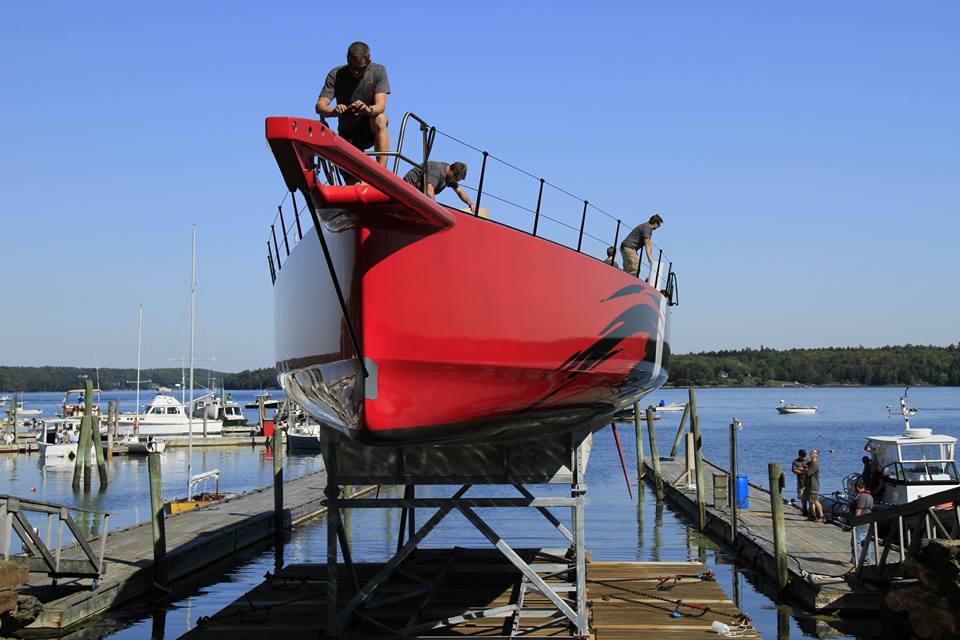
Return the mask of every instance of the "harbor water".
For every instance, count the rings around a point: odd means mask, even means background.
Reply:
[[[717,580],[753,621],[763,638],[800,638],[805,636],[872,637],[879,633],[874,620],[823,621],[769,598],[770,588],[751,569],[738,567],[722,546],[699,535],[689,521],[663,505],[657,505],[651,489],[637,485],[632,423],[618,426],[635,498],[628,495],[611,431],[606,429],[596,435],[588,469],[587,546],[597,561],[704,561],[717,575]],[[896,408],[902,388],[804,388],[792,387],[772,389],[701,389],[697,396],[705,456],[725,467],[729,458],[729,425],[734,416],[744,423],[738,434],[738,471],[755,484],[767,485],[767,462],[778,462],[787,469],[799,448],[821,450],[821,484],[825,492],[839,488],[843,476],[859,470],[865,436],[901,433],[902,418],[888,415],[887,405]],[[222,567],[199,578],[188,595],[157,608],[143,607],[111,613],[86,626],[76,637],[175,638],[260,583],[266,571],[274,571],[277,558],[272,546],[251,549]],[[1,492],[112,512],[111,529],[146,520],[149,498],[145,459],[117,457],[111,463],[110,488],[98,493],[96,478],[91,493],[74,494],[71,488],[72,467],[45,467],[37,454],[16,456],[6,453],[0,456]],[[194,449],[193,472],[215,468],[222,470],[222,489],[239,492],[271,484],[272,460],[264,459],[262,446]],[[399,511],[357,510],[346,517],[355,560],[385,560],[395,548]],[[921,411],[910,420],[914,426],[931,427],[935,432],[960,438],[960,388],[911,388],[908,403]],[[483,517],[514,547],[561,546],[557,533],[538,514],[522,509],[487,510]],[[282,551],[282,563],[324,562],[326,532],[322,518],[295,528]],[[456,512],[426,539],[424,547],[487,546],[484,538]],[[168,449],[163,456],[164,493],[168,497],[184,493],[186,486],[186,449]],[[680,417],[679,413],[665,413],[656,425],[661,456],[669,452]],[[286,462],[287,478],[322,468],[318,455],[291,455]],[[801,405],[818,405],[816,415],[780,415],[774,409],[780,400]],[[21,394],[28,407],[56,406],[61,395]],[[651,402],[685,402],[686,390],[663,390],[650,398]],[[451,487],[435,487],[419,495],[450,495]],[[537,488],[540,495],[563,493],[564,486]],[[256,392],[232,392],[241,404],[252,399]],[[469,495],[490,494],[491,488],[475,487]],[[133,407],[127,391],[120,400]]]

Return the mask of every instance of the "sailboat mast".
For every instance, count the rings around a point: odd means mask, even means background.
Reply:
[[[136,389],[135,424],[139,424],[140,396],[141,362],[142,321],[142,304],[139,304],[138,336],[137,368]]]
[[[190,298],[190,331],[189,354],[189,403],[187,408],[188,422],[188,450],[187,499],[190,500],[190,484],[192,473],[192,433],[194,389],[194,335],[195,313],[196,271],[196,229],[194,225],[192,233],[192,248]]]

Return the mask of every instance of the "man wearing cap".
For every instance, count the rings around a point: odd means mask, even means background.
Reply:
[[[649,280],[652,284],[655,273],[653,265],[652,233],[662,225],[663,221],[660,215],[654,213],[647,222],[639,225],[630,232],[619,245],[623,261],[623,270],[639,277],[640,264],[638,252],[641,246],[644,248],[651,272]]]
[[[385,112],[386,99],[391,90],[384,66],[370,62],[370,47],[362,42],[354,42],[348,47],[346,65],[336,67],[329,72],[316,105],[316,112],[321,116],[339,119],[338,134],[362,151],[373,145],[377,152],[389,151],[388,121]],[[377,160],[384,167],[387,163],[387,155],[378,155]],[[329,106],[335,98],[336,106]]]

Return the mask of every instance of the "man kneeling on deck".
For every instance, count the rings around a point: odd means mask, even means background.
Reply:
[[[466,204],[472,213],[476,213],[475,206],[467,194],[458,183],[467,176],[467,166],[461,162],[450,164],[434,161],[428,161],[425,191],[426,195],[435,200],[437,195],[446,187],[451,187],[462,201]],[[415,166],[407,172],[403,179],[419,189],[423,188],[423,172],[420,166]]]

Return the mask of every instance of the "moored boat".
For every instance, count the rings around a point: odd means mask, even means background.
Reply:
[[[666,381],[669,361],[668,311],[675,294],[672,265],[660,255],[647,282],[580,251],[581,232],[576,249],[439,204],[316,121],[268,117],[265,132],[289,191],[305,196],[314,228],[281,241],[290,256],[271,255],[278,378],[289,397],[322,425],[360,441],[374,443],[418,443],[538,438],[579,428],[598,429]],[[351,175],[360,183],[345,184],[334,176]]]
[[[163,440],[150,436],[143,437],[129,436],[119,443],[126,447],[128,455],[146,455],[150,453],[164,453],[166,444]]]
[[[119,415],[120,434],[125,435],[163,437],[184,437],[192,432],[192,436],[220,436],[222,431],[222,423],[217,420],[207,420],[205,425],[203,420],[192,419],[187,414],[182,403],[174,397],[160,392],[154,398],[143,413],[132,414],[126,413]]]
[[[819,411],[817,406],[801,406],[791,403],[786,405],[782,399],[776,409],[781,414],[815,414]]]
[[[293,425],[286,430],[286,435],[289,448],[291,452],[318,452],[322,450],[321,429],[321,425],[311,421]]]
[[[658,412],[677,412],[682,411],[687,407],[686,403],[666,403],[662,400],[653,408]]]
[[[7,415],[10,416],[16,415],[17,418],[34,417],[42,415],[45,410],[41,408],[37,409],[28,409],[23,402],[17,402],[16,405],[6,410]]]
[[[250,409],[258,409],[260,405],[260,399],[263,399],[263,405],[265,409],[278,409],[282,403],[282,400],[273,398],[269,392],[262,392],[255,396],[254,400],[245,404],[245,408]]]

